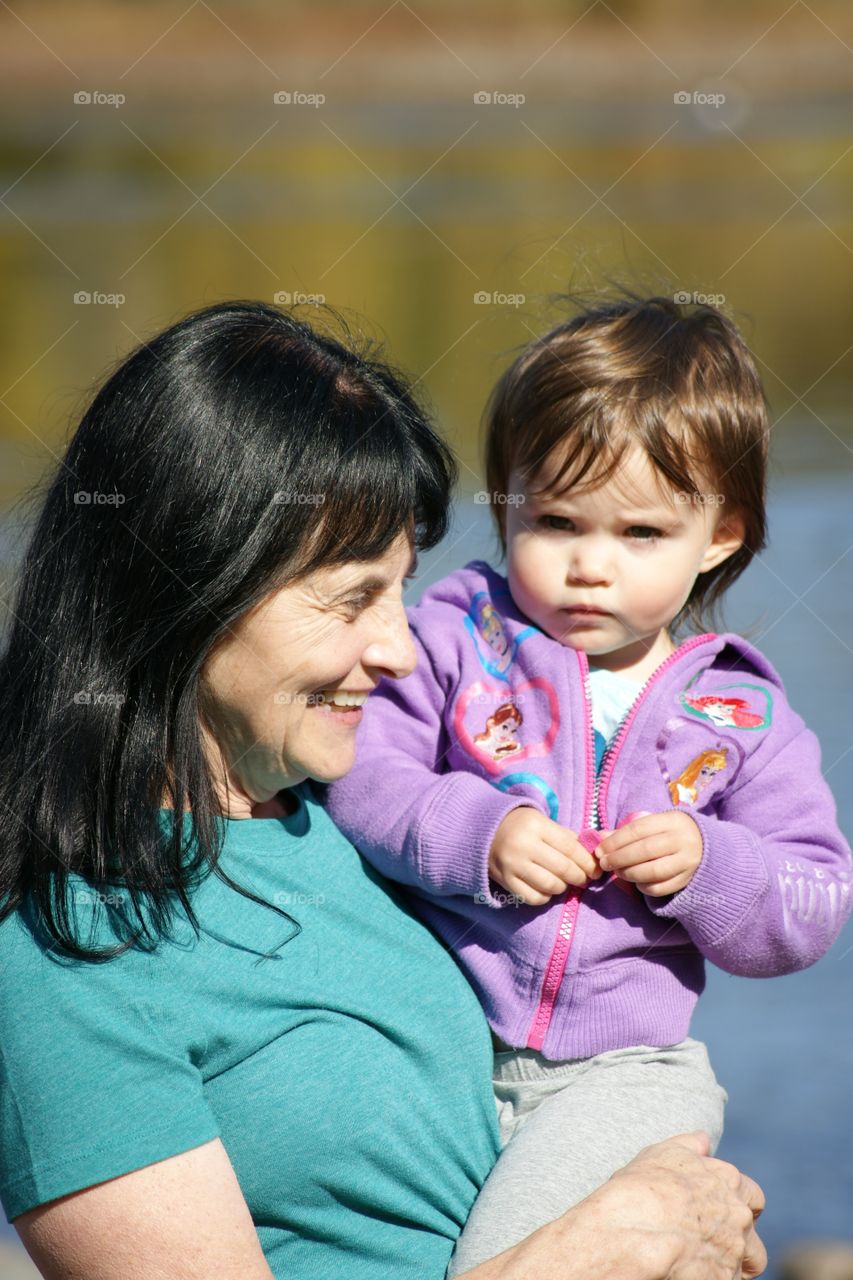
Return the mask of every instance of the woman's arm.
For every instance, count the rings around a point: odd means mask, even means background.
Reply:
[[[15,1218],[14,1226],[45,1280],[214,1280],[272,1280],[252,1219],[224,1147],[219,1138],[175,1156],[36,1207]]]
[[[579,1205],[495,1258],[460,1276],[456,1280],[623,1280],[743,1280],[763,1274],[767,1255],[753,1225],[765,1203],[760,1187],[730,1164],[706,1156],[708,1141],[705,1134],[687,1134],[650,1146]]]

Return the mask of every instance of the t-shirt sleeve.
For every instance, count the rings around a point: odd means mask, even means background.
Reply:
[[[145,953],[137,950],[103,963],[59,961],[16,912],[0,924],[0,1200],[9,1220],[33,1207],[191,1149],[219,1136],[218,1125],[204,1095],[200,1071],[194,1064],[187,1037],[163,993],[163,965],[168,965],[168,949]]]

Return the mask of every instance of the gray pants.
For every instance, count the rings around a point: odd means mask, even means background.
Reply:
[[[683,1132],[703,1130],[709,1134],[713,1155],[722,1135],[724,1106],[729,1096],[716,1080],[704,1044],[689,1037],[669,1047],[637,1046],[603,1052],[590,1058],[551,1062],[532,1049],[495,1053],[493,1077],[503,1152],[480,1192],[457,1244],[447,1273],[448,1279],[491,1259],[581,1201],[646,1146]]]

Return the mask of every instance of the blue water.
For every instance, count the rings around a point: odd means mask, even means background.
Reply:
[[[717,1074],[730,1096],[725,1133],[718,1155],[737,1164],[761,1183],[769,1201],[760,1226],[772,1258],[797,1238],[826,1235],[853,1241],[853,1116],[849,1087],[853,1074],[853,926],[848,926],[827,956],[804,973],[767,980],[738,979],[708,966],[708,985],[690,1031],[707,1042]],[[817,734],[822,744],[824,769],[837,797],[841,825],[849,837],[853,829],[853,796],[849,782],[853,765],[853,528],[851,505],[853,453],[836,443],[831,473],[802,471],[798,457],[789,453],[787,470],[774,483],[770,508],[771,546],[731,591],[725,626],[738,631],[762,624],[751,637],[783,675],[790,702]],[[495,559],[487,509],[468,498],[457,504],[452,531],[439,549],[422,557],[422,574],[409,595],[413,602],[425,585],[471,558]],[[15,1233],[2,1225],[0,1236]]]

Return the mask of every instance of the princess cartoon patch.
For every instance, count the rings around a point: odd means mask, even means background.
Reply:
[[[466,768],[459,753],[475,760],[492,776],[500,776],[507,763],[549,755],[559,728],[560,718],[557,694],[551,683],[540,676],[516,682],[512,687],[475,682],[460,693],[453,710],[453,744],[451,761],[459,760],[458,767]]]
[[[726,768],[728,748],[706,749],[693,758],[679,776],[668,784],[673,805],[695,805],[699,795],[717,775]]]
[[[485,730],[475,735],[473,740],[480,749],[496,760],[501,760],[521,750],[521,743],[517,741],[515,735],[523,722],[524,717],[520,709],[513,702],[509,701],[499,706],[495,712],[487,717]]]
[[[685,689],[680,696],[680,701],[685,711],[718,727],[748,730],[760,730],[769,726],[772,719],[772,699],[769,691],[758,685],[730,685],[708,693],[691,695]],[[726,690],[738,690],[736,694]]]
[[[473,597],[464,623],[473,641],[480,662],[486,672],[503,680],[508,680],[508,672],[515,658],[520,644],[535,631],[534,627],[525,628],[514,640],[510,638],[504,620],[487,593],[478,592]]]

